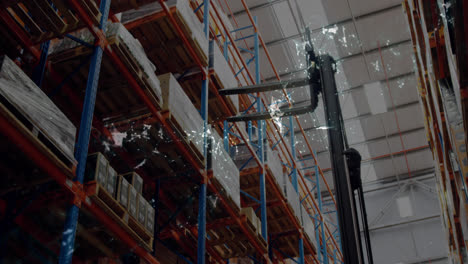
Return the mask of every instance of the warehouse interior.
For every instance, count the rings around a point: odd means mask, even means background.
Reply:
[[[468,2],[461,0],[76,0],[6,0],[0,2],[0,123],[1,141],[0,228],[0,263],[168,264],[182,263],[289,264],[334,263],[357,264],[468,263],[468,160],[466,150],[468,123]]]

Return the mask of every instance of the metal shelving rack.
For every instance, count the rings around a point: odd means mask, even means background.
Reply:
[[[467,1],[455,1],[451,2],[438,0],[424,1],[406,0],[403,4],[405,9],[412,39],[418,78],[418,85],[421,104],[425,118],[425,125],[427,133],[427,139],[432,151],[436,169],[437,188],[442,215],[442,221],[445,229],[451,263],[463,263],[467,262],[468,228],[467,214],[468,195],[466,191],[468,171],[466,151],[467,143],[467,101],[467,74],[466,49],[468,35],[466,25],[468,10]]]
[[[198,263],[206,263],[205,252],[209,253],[216,262],[229,262],[220,258],[206,240],[207,227],[206,212],[207,190],[215,193],[230,216],[233,223],[237,223],[254,246],[260,258],[253,261],[268,263],[281,261],[289,257],[272,248],[265,251],[256,238],[251,236],[247,230],[245,220],[233,210],[214,185],[209,180],[212,171],[206,165],[200,166],[190,152],[178,139],[176,134],[158,109],[150,100],[121,59],[109,46],[104,33],[108,16],[114,22],[118,21],[110,9],[110,0],[100,0],[101,21],[97,25],[83,7],[80,0],[68,0],[68,5],[76,11],[79,18],[90,31],[96,40],[91,61],[84,102],[80,101],[77,96],[64,87],[74,105],[83,109],[75,154],[78,164],[75,172],[57,166],[53,161],[43,154],[43,150],[32,143],[28,135],[21,132],[1,115],[0,120],[2,134],[14,142],[38,167],[44,171],[74,198],[67,214],[58,263],[71,263],[73,255],[74,241],[80,208],[84,207],[89,211],[136,254],[149,263],[158,263],[157,252],[150,252],[142,247],[121,227],[116,223],[100,208],[91,202],[83,184],[84,171],[92,127],[96,128],[101,134],[110,138],[110,131],[93,115],[102,56],[104,52],[123,76],[157,121],[163,126],[185,158],[198,173],[195,177],[200,183],[198,215],[198,224],[196,230],[191,230],[192,235],[198,238],[196,259]],[[261,233],[265,241],[271,240],[267,228],[267,200],[265,190],[266,183],[272,185],[280,205],[284,207],[299,236],[299,254],[297,263],[341,263],[340,245],[336,241],[339,237],[337,227],[332,232],[322,212],[322,200],[320,191],[319,174],[324,182],[332,200],[336,205],[333,194],[326,180],[298,117],[289,117],[290,146],[284,140],[288,133],[281,134],[277,124],[270,121],[258,121],[259,137],[257,148],[251,143],[251,135],[245,135],[236,124],[231,125],[224,121],[225,148],[229,148],[229,135],[234,133],[233,128],[239,132],[238,136],[247,146],[259,168],[260,183]],[[243,60],[236,43],[240,39],[234,39],[220,17],[220,11],[214,6],[210,6],[210,0],[203,0],[203,21],[205,37],[215,39],[222,43],[225,56],[236,53],[240,61],[233,61],[241,70],[236,73],[236,78],[243,77],[247,84],[261,83],[259,56],[259,49],[261,45],[278,80],[280,79],[257,27],[256,18],[252,16],[244,0],[242,2],[251,23],[255,47],[250,62],[255,62],[255,77],[249,72],[248,63]],[[304,240],[303,227],[295,218],[271,175],[265,173],[263,151],[264,137],[272,144],[273,148],[280,151],[284,166],[302,203],[306,204],[307,213],[315,223],[317,248],[309,240]],[[210,80],[211,72],[204,66],[171,12],[163,0],[158,0],[202,74],[201,114],[204,121],[204,155],[208,154],[207,143],[208,115],[208,92],[211,87],[227,114],[232,114],[223,98],[217,93],[217,89]],[[40,83],[47,64],[47,52],[48,42],[44,42],[40,50],[15,22],[3,7],[0,11],[0,21],[7,25],[23,48],[29,51],[39,62],[37,67],[39,74],[35,81]],[[306,177],[299,163],[304,160],[296,156],[294,132],[294,120],[304,138],[306,145],[315,162],[317,200],[308,186]],[[268,108],[266,98],[256,95],[240,97],[240,102],[251,111],[261,111]],[[223,31],[217,36],[208,16],[216,17],[221,24],[215,26]],[[63,79],[50,69],[50,75],[59,82]],[[191,263],[183,254],[177,253],[179,257]],[[284,90],[285,100],[291,105],[288,95]],[[74,182],[69,179],[71,174],[76,176]],[[305,247],[312,256],[305,256]],[[201,5],[195,10],[201,13]]]

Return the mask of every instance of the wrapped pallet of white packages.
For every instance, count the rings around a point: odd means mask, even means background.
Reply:
[[[276,150],[274,151],[270,148],[268,144],[267,143],[266,150],[267,148],[266,153],[267,153],[266,158],[266,164],[268,169],[275,180],[281,191],[283,191],[283,188],[281,188],[282,184],[283,186],[284,178],[283,169],[281,161],[279,158],[278,153]]]
[[[290,205],[292,209],[293,213],[300,222],[301,219],[301,207],[299,197],[291,182],[288,180],[286,180],[286,195],[287,201]]]
[[[184,133],[188,140],[192,142],[200,153],[203,153],[203,121],[198,111],[188,97],[173,75],[168,73],[158,76],[161,85],[162,95],[162,102],[161,107],[163,111],[168,109],[171,121],[176,122],[183,131],[179,131]]]
[[[149,60],[140,42],[132,36],[130,32],[120,23],[108,23],[106,30],[106,34],[109,44],[116,44],[118,45],[123,44],[130,53],[130,54],[141,69],[144,74],[145,79],[147,83],[158,98],[161,98],[161,90],[159,81],[155,73],[156,69],[155,65]],[[64,51],[78,47],[79,43],[69,38],[65,38],[56,42],[51,42],[49,49],[49,55],[58,54]],[[94,44],[94,37],[88,29],[83,29],[73,33],[72,35],[90,44]],[[60,61],[60,58],[57,58],[56,62]]]
[[[240,175],[239,171],[237,167],[224,147],[224,140],[219,136],[215,130],[211,129],[210,132],[210,137],[212,141],[211,146],[211,161],[213,173],[213,177],[222,187],[226,193],[231,199],[238,207],[240,210]]]
[[[221,88],[226,89],[238,87],[238,83],[225,57],[216,43],[212,44],[213,48],[212,49],[210,45],[210,53],[211,63],[210,68],[214,69],[215,76]],[[239,110],[239,99],[238,95],[231,95],[227,96],[230,100],[236,111],[232,114],[237,114]]]
[[[310,216],[303,205],[302,204],[301,209],[302,225],[306,236],[307,236],[310,242],[316,247],[315,227],[315,226]]]
[[[38,133],[45,137],[50,144],[50,148],[54,148],[61,152],[71,164],[76,164],[74,156],[74,150],[76,129],[73,124],[48,97],[11,59],[6,56],[0,56],[0,95],[1,99],[0,106],[4,111],[9,111],[13,113],[18,120],[25,120],[23,125],[29,126],[29,122]]]
[[[194,13],[190,5],[188,0],[169,0],[165,2],[169,9],[175,8],[177,11],[178,19],[182,20],[181,24],[190,28],[189,32],[192,40],[196,42],[205,53],[206,57],[208,57],[208,40],[205,36],[202,23],[201,24],[199,20]],[[130,10],[122,13],[122,21],[124,24],[127,23],[162,12],[164,11],[159,2],[156,1],[150,4],[142,6],[137,9]]]

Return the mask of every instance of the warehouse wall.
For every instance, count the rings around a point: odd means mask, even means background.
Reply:
[[[448,252],[445,234],[441,223],[439,202],[435,182],[434,174],[424,174],[407,180],[395,181],[364,186],[366,204],[374,262],[380,264],[443,263],[448,263],[447,256]],[[328,214],[331,222],[336,223],[336,214]]]
[[[430,175],[424,175],[413,179],[402,181],[398,184],[384,184],[377,190],[365,192],[365,196],[370,232],[373,254],[375,263],[384,264],[389,263],[447,263],[446,256],[447,256],[446,239],[441,223],[439,203],[435,183],[435,178]]]

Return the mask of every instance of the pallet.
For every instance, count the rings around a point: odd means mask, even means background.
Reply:
[[[213,229],[207,231],[210,238],[208,241],[213,246],[216,251],[223,259],[227,259],[235,257],[245,257],[253,254],[258,253],[245,235],[237,225],[232,225],[232,226]],[[263,238],[264,237],[259,236],[255,230],[251,226],[247,224],[246,226],[248,231],[252,236],[257,238],[257,241],[266,252],[267,248],[267,244]]]
[[[52,0],[53,6],[46,0],[23,0],[21,1],[11,1],[5,5],[8,12],[13,18],[22,28],[32,41],[36,44],[40,43],[76,30],[85,26],[81,21],[80,23],[78,16],[73,11],[69,9],[69,5],[66,0]],[[96,24],[100,23],[101,14],[99,8],[94,0],[79,0],[82,7],[89,15],[92,21]]]
[[[142,18],[126,23],[126,26],[135,38],[139,40],[147,53],[149,58],[156,66],[158,70],[158,74],[162,74],[170,72],[177,73],[181,73],[188,69],[196,66],[195,60],[193,59],[184,43],[164,11],[161,11]],[[175,7],[171,7],[170,11],[187,38],[204,67],[208,65],[208,55],[199,43],[192,38],[192,30],[180,11]]]
[[[108,215],[115,221],[138,242],[146,249],[150,251],[152,250],[153,241],[153,237],[139,222],[129,215],[128,211],[112,196],[97,182],[90,182],[86,184],[86,191],[90,199],[95,203]]]
[[[104,119],[113,119],[133,115],[136,113],[145,113],[149,112],[144,103],[130,86],[121,73],[116,70],[114,65],[108,56],[104,55],[102,62],[101,75],[99,81],[99,85],[96,102],[96,115]],[[88,76],[89,63],[86,62],[93,50],[84,46],[79,46],[49,56],[49,60],[54,64],[54,68],[61,74],[66,76],[74,72],[81,64],[86,63],[83,67],[70,78],[71,87],[84,87]],[[160,98],[155,94],[148,81],[148,76],[138,64],[124,43],[117,37],[112,37],[108,39],[110,47],[121,59],[156,108],[160,109]]]
[[[44,134],[24,115],[4,98],[5,97],[0,96],[0,114],[4,116],[12,125],[16,127],[18,131],[29,139],[31,143],[36,147],[47,157],[57,165],[69,178],[73,178],[77,163],[75,159],[71,159],[51,141],[48,136]]]

